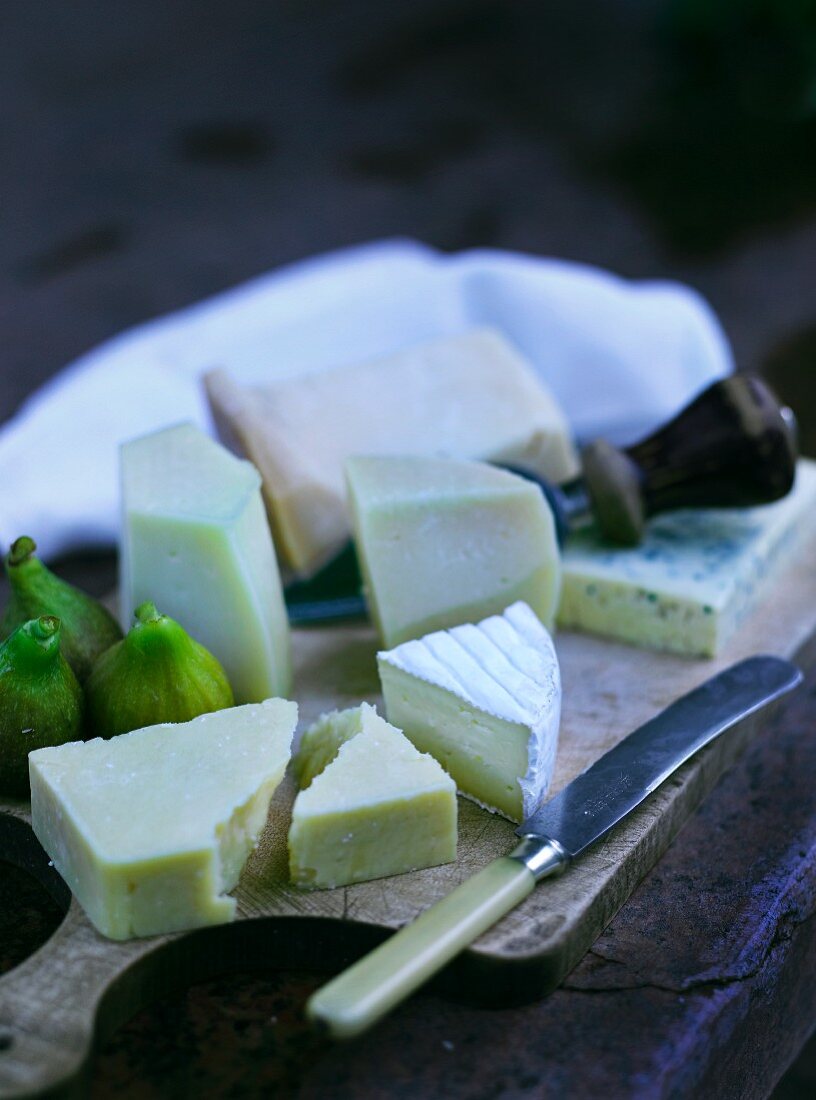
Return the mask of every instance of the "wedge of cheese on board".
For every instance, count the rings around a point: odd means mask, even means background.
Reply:
[[[364,703],[359,707],[326,715],[305,733],[296,764],[301,790],[295,800],[289,837],[291,881],[303,887],[334,887],[388,876],[452,861],[456,855],[457,827],[456,785],[432,757],[419,752],[404,735],[379,716],[374,707]]]
[[[291,686],[290,634],[277,562],[260,490],[260,475],[250,463],[238,459],[192,425],[183,423],[124,444],[121,453],[122,498],[121,617],[124,628],[129,627],[135,607],[149,599],[216,656],[225,669],[238,704],[287,695]]]
[[[553,623],[560,586],[560,560],[552,513],[539,488],[521,477],[478,462],[410,457],[359,457],[346,462],[356,545],[369,608],[384,644],[390,647],[433,630],[472,621],[500,611],[517,600],[525,600],[548,626]]]
[[[210,405],[223,440],[253,461],[263,475],[264,493],[283,567],[304,577],[316,571],[344,545],[350,530],[343,478],[343,460],[354,454],[421,454],[493,460],[520,464],[558,482],[577,472],[576,456],[563,412],[527,363],[501,335],[490,330],[478,330],[422,345],[385,359],[251,388],[240,387],[222,370],[210,373],[205,380]]]
[[[530,815],[542,801],[552,777],[558,741],[561,703],[560,669],[551,637],[531,609],[520,601],[499,615],[413,640],[377,655],[387,718],[402,729],[419,750],[432,754],[454,778],[461,793],[518,823]]]
[[[639,646],[697,656],[716,656],[766,590],[769,584],[809,536],[816,534],[816,463],[800,459],[794,489],[785,499],[765,506],[748,509],[683,510],[655,517],[649,522],[643,543],[634,549],[606,546],[592,530],[572,535],[563,554],[563,584],[558,616],[559,625],[619,639]]]
[[[297,705],[279,698],[208,714],[184,724],[154,726],[105,740],[80,741],[32,752],[29,757],[33,831],[97,929],[108,938],[120,940],[226,922],[235,917],[236,901],[226,893],[233,888],[266,822],[270,801],[285,771],[297,718]]]

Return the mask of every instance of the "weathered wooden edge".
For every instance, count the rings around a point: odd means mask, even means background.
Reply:
[[[29,870],[67,911],[67,916],[50,940],[18,967],[0,978],[0,1096],[60,1095],[81,1090],[92,1046],[152,999],[196,981],[237,970],[289,967],[331,971],[346,965],[390,934],[389,927],[316,915],[259,916],[214,928],[119,944],[100,939],[52,866],[31,830],[27,803],[5,805],[0,816],[0,838],[6,858]],[[452,963],[437,980],[436,987],[467,1001],[493,1006],[519,1004],[551,992],[572,969],[664,851],[697,806],[770,716],[768,709],[723,736],[687,764],[595,850],[587,854],[562,879],[542,885],[536,896],[548,899],[525,919],[523,934],[511,932],[499,949],[486,937]],[[816,641],[810,629],[790,641],[803,666],[816,660]]]
[[[7,1044],[0,1054],[0,1097],[84,1095],[92,1048],[146,1003],[182,986],[224,973],[286,966],[329,971],[346,965],[389,935],[387,928],[316,917],[265,917],[184,934],[123,943],[100,942],[74,900],[61,926],[40,950],[0,980],[0,1046]],[[689,762],[596,850],[588,854],[566,877],[540,886],[551,895],[553,920],[542,922],[540,949],[501,956],[474,947],[455,960],[433,985],[436,989],[470,1002],[496,1007],[522,1003],[547,994],[559,985],[670,844],[687,819],[770,718],[769,709],[746,720]],[[10,857],[33,873],[62,905],[68,894],[33,835],[22,808],[20,815],[0,817]],[[816,639],[810,639],[797,656],[803,667],[812,667],[816,658]]]
[[[747,719],[684,766],[592,852],[583,857],[570,871],[570,876],[544,883],[538,889],[547,891],[555,921],[541,924],[539,950],[504,955],[490,954],[474,948],[459,960],[458,981],[467,988],[484,988],[488,995],[479,999],[479,1003],[493,1007],[523,1003],[549,994],[560,985],[674,840],[686,822],[779,707],[781,702]]]

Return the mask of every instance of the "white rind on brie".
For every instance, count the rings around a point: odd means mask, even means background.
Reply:
[[[412,640],[378,655],[387,713],[422,750],[431,752],[450,771],[464,795],[517,821],[527,817],[539,805],[551,781],[557,748],[561,701],[560,670],[551,637],[531,609],[519,601],[501,615],[492,616],[475,625],[467,624]],[[462,727],[455,734],[457,744],[434,743],[433,719],[428,715],[434,704],[433,697],[425,698],[421,689],[412,691],[406,677],[454,696]],[[506,751],[507,743],[526,736],[526,769],[508,777],[512,762]],[[468,735],[474,728],[474,715],[480,732],[478,747],[472,748],[479,768],[468,768]],[[486,783],[482,772],[492,766],[506,782]],[[490,725],[495,759],[487,759],[484,730]],[[452,739],[451,721],[456,715],[446,715],[445,734]],[[397,684],[392,669],[404,674]]]

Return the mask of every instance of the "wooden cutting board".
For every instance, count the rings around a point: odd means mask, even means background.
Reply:
[[[147,1001],[179,985],[231,970],[283,966],[331,971],[344,966],[514,844],[513,825],[460,799],[459,859],[455,864],[332,891],[301,892],[287,885],[286,834],[293,787],[288,779],[275,797],[267,829],[238,886],[239,918],[233,925],[117,944],[97,934],[54,870],[31,832],[27,803],[0,802],[0,857],[30,869],[68,910],[63,924],[40,951],[0,980],[0,1096],[78,1087],[95,1037],[102,1038]],[[770,716],[767,711],[735,728],[682,768],[636,812],[560,879],[542,884],[533,895],[456,960],[439,979],[440,986],[463,998],[493,1005],[519,1002],[549,993],[575,965],[727,767]],[[753,653],[776,653],[810,665],[816,652],[816,540],[811,538],[722,656],[712,661],[654,653],[586,636],[561,632],[557,639],[564,689],[562,732],[553,793],[655,712],[726,665]],[[366,624],[296,630],[294,634],[296,696],[303,726],[328,709],[379,700],[374,634]]]

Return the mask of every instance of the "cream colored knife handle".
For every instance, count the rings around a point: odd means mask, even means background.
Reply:
[[[540,839],[526,838],[511,855],[495,860],[347,970],[314,994],[307,1005],[307,1016],[334,1038],[350,1038],[366,1030],[417,989],[454,957],[531,893],[538,879],[564,868],[567,860],[560,848]]]

